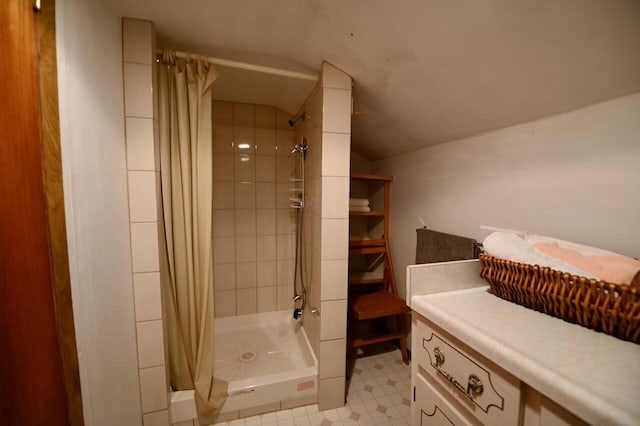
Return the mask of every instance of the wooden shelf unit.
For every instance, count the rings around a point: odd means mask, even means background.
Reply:
[[[353,348],[391,340],[399,340],[403,361],[409,364],[402,315],[411,311],[404,300],[397,296],[397,288],[389,245],[390,188],[393,177],[369,174],[353,174],[351,176],[352,187],[351,196],[355,198],[365,198],[370,199],[370,206],[373,210],[369,212],[354,211],[350,213],[350,234],[357,225],[366,231],[366,235],[351,236],[349,251],[350,271],[358,258],[360,263],[368,268],[381,270],[381,276],[373,277],[360,274],[356,277],[349,276],[349,323],[348,346]],[[354,331],[355,325],[375,321],[378,328],[374,329]],[[380,326],[389,318],[395,318],[397,331],[389,331]],[[359,188],[362,192],[356,197],[354,185],[357,181],[366,186],[366,190]]]

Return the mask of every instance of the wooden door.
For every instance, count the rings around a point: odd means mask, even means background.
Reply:
[[[34,11],[32,2],[25,0],[1,0],[0,5],[0,44],[2,56],[0,63],[0,425],[53,425],[82,424],[82,415],[76,350],[71,305],[62,195],[55,65],[54,1],[45,1],[46,13]],[[44,65],[42,77],[38,66],[39,60]],[[44,42],[39,57],[38,52],[39,40]]]

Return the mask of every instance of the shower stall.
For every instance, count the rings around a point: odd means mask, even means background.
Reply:
[[[213,180],[213,285],[215,310],[213,367],[214,377],[228,384],[227,399],[208,421],[215,422],[247,415],[317,402],[318,386],[318,361],[305,330],[303,317],[308,299],[307,284],[308,278],[303,222],[305,203],[305,160],[310,147],[302,127],[314,119],[303,112],[294,116],[275,106],[245,102],[236,102],[226,94],[226,100],[216,100],[218,79],[212,86]],[[171,392],[171,416],[174,423],[197,417],[193,389]],[[217,66],[222,86],[227,68]]]

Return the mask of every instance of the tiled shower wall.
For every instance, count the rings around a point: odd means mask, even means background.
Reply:
[[[272,106],[213,101],[214,176],[213,203],[215,317],[222,317],[293,308],[293,266],[295,249],[296,210],[289,208],[290,189],[295,185],[291,180],[296,175],[296,160],[288,156],[295,143],[295,133],[288,123],[291,115]]]
[[[159,160],[156,154],[159,133],[157,103],[157,64],[155,60],[155,32],[151,22],[133,19],[123,19],[123,62],[126,142],[130,229],[132,257],[133,287],[136,327],[141,406],[144,426],[163,426],[169,424],[167,396],[169,389],[167,369],[167,353],[160,285],[159,231],[163,225],[161,208]]]
[[[345,398],[346,340],[348,246],[348,218],[350,139],[351,127],[351,98],[352,80],[348,75],[330,64],[324,63],[322,69],[322,79],[303,107],[310,119],[298,125],[296,130],[297,140],[306,135],[310,146],[305,168],[307,206],[304,219],[305,248],[307,253],[307,268],[309,283],[309,300],[303,321],[312,346],[319,360],[319,382],[318,403],[321,410],[344,406]]]
[[[346,334],[349,161],[351,102],[351,78],[330,64],[323,64],[323,78],[305,105],[310,119],[298,125],[295,133],[287,122],[292,116],[271,106],[215,101],[213,106],[214,136],[214,272],[216,311],[218,317],[292,308],[293,264],[295,244],[296,210],[290,208],[288,199],[293,185],[289,178],[297,176],[296,161],[287,155],[304,134],[310,145],[306,177],[305,244],[307,251],[307,277],[309,284],[309,298],[304,323],[314,350],[319,359],[319,403],[321,410],[344,405]],[[168,425],[167,395],[169,390],[166,367],[167,353],[160,285],[160,271],[158,231],[162,225],[159,162],[156,154],[159,135],[156,92],[155,33],[151,22],[132,19],[123,19],[123,61],[131,242],[141,402],[144,426]],[[311,307],[318,308],[319,315],[311,314]]]

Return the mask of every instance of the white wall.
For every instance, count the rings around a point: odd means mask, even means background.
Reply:
[[[123,109],[121,20],[99,1],[65,0],[56,3],[57,46],[63,171],[72,292],[85,422],[86,425],[141,425],[141,414],[137,368],[128,219]]]
[[[575,111],[439,145],[389,158],[374,164],[376,173],[395,175],[391,193],[391,245],[398,282],[404,284],[407,265],[415,263],[416,229],[421,226],[420,216],[429,228],[472,237],[481,241],[489,232],[480,229],[479,225],[490,225],[549,235],[612,250],[629,256],[640,257],[640,93],[615,99]]]

